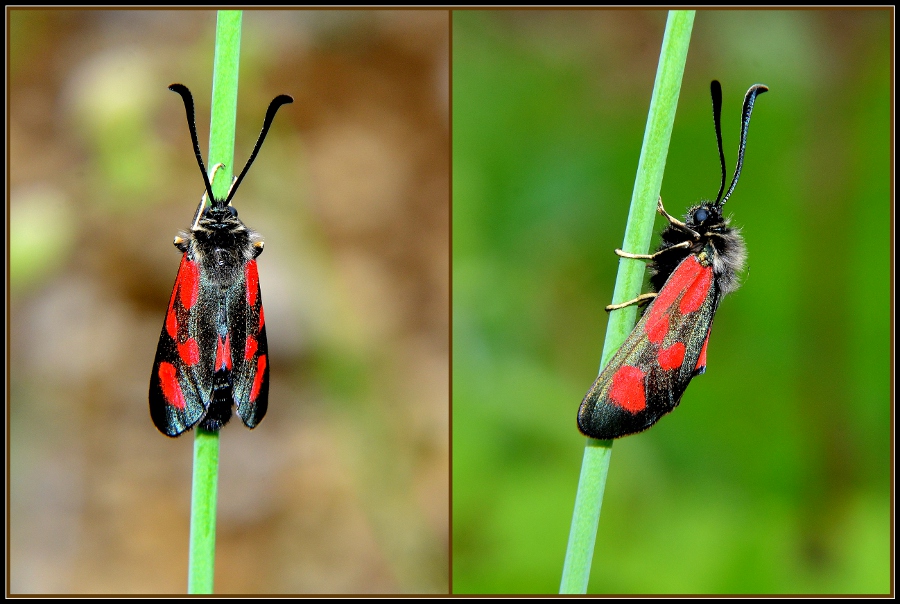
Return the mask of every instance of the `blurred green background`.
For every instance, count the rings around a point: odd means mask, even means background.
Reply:
[[[593,593],[885,593],[890,590],[891,470],[890,262],[891,254],[891,10],[799,11],[701,11],[697,15],[661,194],[670,213],[681,215],[690,203],[715,196],[720,178],[709,96],[709,80],[720,79],[724,88],[723,133],[730,174],[736,158],[741,102],[749,85],[762,82],[771,88],[756,104],[742,178],[727,207],[745,236],[750,255],[743,287],[721,304],[710,343],[707,374],[693,381],[679,408],[648,432],[615,442],[589,589]],[[617,263],[613,250],[621,244],[666,17],[665,11],[456,11],[453,16],[452,429],[452,582],[455,593],[552,593],[558,590],[585,439],[576,430],[578,404],[596,376]]]
[[[449,533],[449,13],[418,11],[244,11],[235,162],[241,169],[257,139],[268,102],[282,92],[296,100],[278,113],[264,146],[233,201],[243,220],[264,236],[266,246],[258,264],[272,361],[268,416],[252,433],[235,420],[222,432],[215,588],[220,593],[447,593]],[[172,238],[189,223],[203,190],[180,98],[165,87],[181,81],[195,94],[199,139],[206,156],[216,11],[100,10],[9,10],[9,271],[9,590],[13,593],[185,593],[187,582],[188,523],[193,435],[169,440],[154,428],[147,409],[150,369],[180,259]]]

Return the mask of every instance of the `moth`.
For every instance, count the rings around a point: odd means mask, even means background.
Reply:
[[[650,427],[677,406],[692,378],[705,372],[707,347],[714,316],[723,297],[739,288],[738,276],[746,260],[746,248],[739,229],[730,225],[730,219],[724,216],[723,207],[735,188],[741,173],[750,118],[757,96],[769,89],[758,83],[747,91],[743,104],[737,165],[728,191],[723,195],[727,176],[720,124],[722,93],[720,82],[714,80],[711,84],[714,123],[722,172],[721,184],[715,201],[702,201],[688,210],[683,222],[667,213],[659,198],[658,211],[669,223],[661,234],[661,244],[654,254],[631,254],[618,249],[614,252],[621,257],[649,261],[651,270],[650,284],[652,291],[627,302],[606,306],[609,312],[635,304],[648,304],[640,320],[588,391],[579,408],[577,422],[581,433],[596,439],[609,440],[640,432]]]
[[[168,88],[182,96],[195,154],[204,180],[205,190],[188,231],[175,236],[174,244],[182,256],[160,336],[151,376],[149,394],[150,415],[157,428],[166,436],[175,437],[197,425],[206,430],[217,431],[230,420],[233,405],[243,423],[253,429],[263,418],[268,406],[269,366],[265,321],[256,259],[262,253],[264,244],[259,235],[243,224],[231,200],[259,151],[278,109],[294,100],[288,95],[279,95],[269,105],[260,134],[248,161],[224,198],[216,199],[200,152],[195,124],[193,97],[188,88],[180,84],[173,84]]]

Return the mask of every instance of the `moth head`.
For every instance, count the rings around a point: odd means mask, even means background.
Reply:
[[[723,215],[721,205],[717,205],[711,202],[704,202],[700,204],[692,207],[688,211],[685,218],[685,223],[687,227],[702,234],[709,231],[717,232],[723,230],[727,225],[727,221]]]
[[[205,227],[214,227],[223,228],[235,226],[242,224],[238,216],[237,209],[230,205],[225,205],[220,201],[215,201],[204,209],[201,219]]]

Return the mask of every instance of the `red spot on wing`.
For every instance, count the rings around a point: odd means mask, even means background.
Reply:
[[[175,300],[180,299],[182,306],[188,310],[197,302],[199,291],[199,268],[196,262],[188,260],[185,252],[181,262],[166,315],[165,328],[170,337],[175,339],[178,331],[178,323]]]
[[[671,306],[683,291],[693,283],[702,268],[699,263],[693,255],[689,255],[676,267],[650,307],[648,320],[645,324],[645,329],[651,341],[658,344],[662,342],[663,337],[669,328],[667,315]]]
[[[178,277],[176,277],[176,282],[171,294],[165,321],[165,328],[170,337],[174,339],[177,333],[177,319],[174,307],[176,296],[178,289]]]
[[[250,395],[250,400],[255,401],[259,393],[265,373],[266,363],[266,355],[261,355],[258,360],[256,372]]]
[[[669,277],[653,304],[651,312],[657,314],[665,314],[673,302],[695,282],[700,274],[705,270],[709,270],[700,265],[697,259],[694,255],[688,255],[678,266]]]
[[[664,370],[678,369],[684,361],[685,351],[685,345],[681,342],[676,342],[669,347],[660,350],[657,357],[660,367]]]
[[[184,397],[177,379],[177,375],[176,368],[171,364],[167,362],[161,362],[159,366],[158,373],[163,394],[168,404],[181,410],[185,409],[185,402]]]
[[[638,367],[624,365],[614,373],[609,393],[610,399],[615,404],[632,413],[636,413],[645,409],[646,405],[644,382],[645,373]]]
[[[191,366],[199,362],[199,350],[198,345],[195,339],[190,338],[183,343],[178,344],[178,352],[181,359],[186,365]]]
[[[674,287],[670,287],[671,276],[653,302],[648,312],[650,315],[645,329],[652,324],[658,323],[663,316],[667,314],[668,309],[678,296],[679,290]]]
[[[175,339],[177,332],[177,318],[175,313],[174,304],[175,290],[173,289],[172,301],[167,312],[165,326],[167,332],[172,339]]]
[[[255,305],[259,289],[259,279],[258,275],[257,264],[255,260],[251,260],[245,265],[246,283],[246,294],[248,303],[251,308]]]
[[[199,292],[199,265],[194,261],[188,260],[186,253],[183,258],[177,279],[176,285],[180,290],[180,298],[183,308],[190,310],[197,301]]]
[[[660,344],[664,338],[669,329],[669,319],[667,315],[652,312],[644,327],[650,341],[655,344]]]
[[[230,334],[227,334],[224,342],[220,336],[217,341],[216,358],[214,368],[215,372],[221,369],[231,370]]]
[[[245,359],[248,360],[252,359],[256,353],[258,348],[258,344],[256,339],[252,336],[248,336],[246,341],[245,354]]]
[[[259,324],[257,332],[261,331],[261,330],[264,325],[264,310],[262,305],[261,304],[260,311]]]
[[[712,267],[700,267],[701,271],[693,282],[689,286],[679,305],[679,309],[682,314],[687,314],[699,310],[705,300],[708,297],[712,280]]]
[[[226,334],[226,337],[224,345],[224,356],[225,368],[230,371],[232,368],[232,356],[230,348],[230,334]]]
[[[655,344],[661,344],[670,327],[668,315],[672,304],[681,296],[679,311],[682,315],[699,310],[708,295],[712,277],[712,269],[701,265],[694,255],[688,255],[675,269],[659,293],[648,311],[649,315],[644,327],[650,341]]]
[[[666,286],[673,285],[676,291],[680,293],[691,285],[704,270],[711,270],[702,266],[695,255],[692,254],[687,256],[676,268],[666,282]],[[677,292],[672,298],[677,297]]]
[[[708,332],[704,341],[698,361],[694,369],[695,373],[702,373],[705,369],[707,361],[707,349],[709,338],[709,332]]]

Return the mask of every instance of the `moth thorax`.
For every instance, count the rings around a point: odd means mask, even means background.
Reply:
[[[715,254],[714,250],[710,249],[710,247],[706,246],[696,255],[698,261],[702,266],[707,267],[712,265]]]

